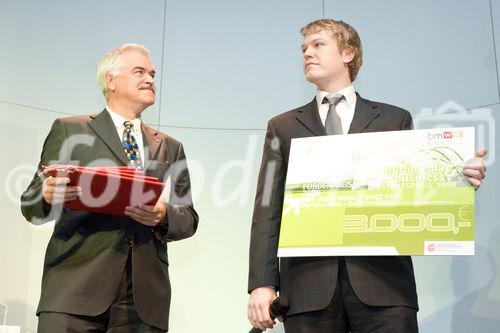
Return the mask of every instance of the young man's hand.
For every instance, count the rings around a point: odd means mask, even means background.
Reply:
[[[475,153],[475,158],[471,159],[465,163],[462,172],[467,179],[471,185],[473,185],[476,191],[482,184],[486,174],[486,167],[482,158],[487,154],[488,150],[484,147],[479,149]]]
[[[251,292],[249,301],[248,306],[248,318],[250,322],[254,327],[264,331],[267,329],[272,329],[276,322],[270,317],[269,308],[271,304],[277,297],[277,293],[273,287],[261,287],[255,289]]]

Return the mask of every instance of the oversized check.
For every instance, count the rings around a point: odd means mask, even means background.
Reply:
[[[474,127],[368,133],[301,138],[292,140],[286,182],[279,243],[278,256],[395,255],[474,255],[474,190],[462,174],[462,168],[465,162],[474,157],[475,136]]]

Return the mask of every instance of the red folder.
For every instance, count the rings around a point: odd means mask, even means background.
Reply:
[[[66,185],[71,186],[80,186],[82,190],[82,194],[76,199],[65,203],[64,207],[73,210],[79,210],[102,213],[121,216],[125,216],[124,212],[126,206],[137,206],[141,204],[152,205],[156,204],[162,192],[165,185],[156,177],[146,176],[143,171],[128,167],[90,167],[58,164],[46,167],[44,167],[44,173],[49,174],[54,177],[68,177],[71,181]]]

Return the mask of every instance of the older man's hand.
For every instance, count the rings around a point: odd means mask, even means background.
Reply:
[[[70,186],[66,185],[70,182],[70,179],[66,177],[55,177],[49,176],[43,181],[42,188],[42,194],[43,198],[48,204],[52,205],[63,204],[66,202],[74,200],[78,198],[81,194],[81,188],[78,186]]]
[[[128,206],[125,209],[125,214],[140,223],[147,226],[153,227],[158,225],[165,217],[167,213],[167,205],[160,200],[156,205],[150,205]]]

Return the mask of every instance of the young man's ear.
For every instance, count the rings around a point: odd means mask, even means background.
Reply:
[[[352,61],[355,55],[355,51],[354,50],[350,48],[346,48],[341,52],[342,60],[346,64]]]

